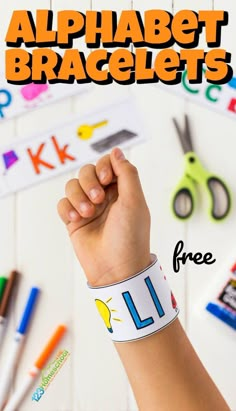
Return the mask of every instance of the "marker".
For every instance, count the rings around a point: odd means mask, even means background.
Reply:
[[[228,84],[231,88],[236,89],[236,77],[233,77]]]
[[[0,304],[1,302],[5,288],[7,280],[7,278],[5,277],[0,277]]]
[[[29,371],[25,379],[22,384],[19,388],[13,395],[4,409],[4,411],[13,411],[17,410],[28,391],[33,384],[35,379],[39,373],[44,367],[52,353],[62,338],[66,330],[66,325],[59,325],[39,356],[32,367]]]
[[[28,326],[30,322],[39,292],[39,288],[33,287],[30,292],[23,314],[20,322],[15,334],[4,369],[2,370],[0,380],[1,381],[0,388],[0,411],[4,404],[11,384],[12,378],[22,345],[25,336],[27,332]]]
[[[16,284],[19,277],[19,273],[16,271],[12,271],[6,283],[2,297],[0,304],[0,348],[3,337],[5,329],[6,322],[6,318],[10,303],[13,293]]]

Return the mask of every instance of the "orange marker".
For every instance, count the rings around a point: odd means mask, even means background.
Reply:
[[[64,334],[66,330],[66,329],[65,325],[60,325],[58,327],[46,346],[36,361],[34,365],[38,370],[42,370],[52,353],[61,339]]]
[[[66,330],[66,325],[59,325],[54,333],[41,353],[35,362],[33,366],[29,371],[25,380],[19,388],[13,395],[4,409],[4,411],[13,411],[17,410],[20,404],[24,398],[26,394],[32,385],[35,379],[39,373],[44,367],[51,355],[62,338]]]

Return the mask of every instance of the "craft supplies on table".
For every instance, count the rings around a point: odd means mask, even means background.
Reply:
[[[216,222],[224,220],[228,215],[231,208],[231,196],[230,191],[226,184],[221,177],[215,175],[206,170],[201,163],[193,148],[189,117],[185,114],[185,125],[183,131],[181,129],[176,119],[173,119],[174,125],[184,153],[184,174],[172,194],[171,205],[172,210],[175,217],[183,221],[187,220],[193,213],[197,199],[195,183],[202,185],[208,197],[209,207],[208,214],[212,221]]]
[[[215,291],[215,296],[213,293],[212,297],[206,306],[206,310],[210,313],[215,317],[222,321],[231,327],[236,330],[236,254],[235,258],[231,266],[229,266],[219,274],[219,278],[221,285],[219,283],[217,286],[217,291]]]
[[[36,287],[32,287],[29,294],[19,325],[13,338],[12,344],[9,350],[8,356],[4,365],[1,369],[0,380],[1,378],[0,391],[0,411],[2,408],[6,400],[10,387],[16,364],[19,359],[20,354],[22,353],[21,349],[23,344],[24,339],[26,335],[31,318],[34,311],[35,306],[40,290]]]
[[[45,365],[58,344],[60,342],[66,331],[66,325],[59,325],[51,337],[41,353],[29,371],[22,383],[12,396],[3,411],[13,411],[17,410],[17,409],[39,374],[40,370],[42,370]]]

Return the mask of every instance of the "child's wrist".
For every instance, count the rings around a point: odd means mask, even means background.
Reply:
[[[142,256],[138,255],[136,259],[116,265],[111,269],[104,273],[95,281],[89,281],[89,284],[93,287],[107,286],[115,283],[129,278],[148,267],[152,261],[152,257],[150,253],[144,253]]]

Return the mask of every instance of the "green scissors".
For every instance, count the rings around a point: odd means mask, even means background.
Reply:
[[[229,213],[231,206],[231,196],[230,191],[224,181],[219,177],[208,172],[202,165],[194,151],[193,148],[190,129],[189,119],[187,115],[185,115],[185,127],[183,133],[176,119],[173,120],[184,154],[184,174],[178,185],[173,193],[171,202],[174,215],[181,220],[187,220],[192,214],[194,210],[196,201],[196,183],[197,183],[203,186],[208,196],[209,208],[209,217],[215,222],[223,220]]]

